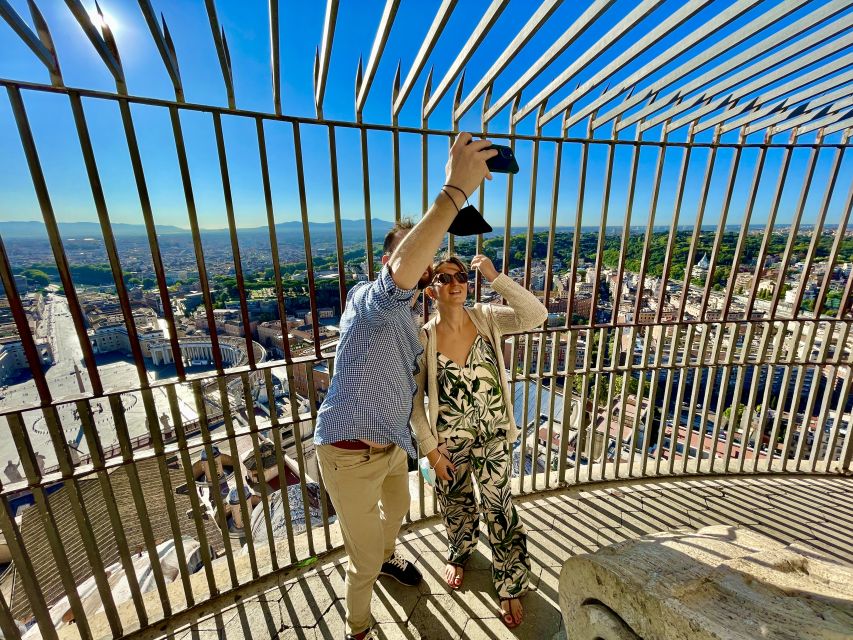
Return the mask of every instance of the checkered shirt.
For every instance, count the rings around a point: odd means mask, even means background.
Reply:
[[[422,351],[418,328],[413,317],[411,301],[418,291],[401,289],[395,283],[386,265],[375,281],[356,284],[348,294],[346,309],[340,323],[341,334],[336,353],[334,377],[318,414],[314,442],[318,445],[353,439],[365,439],[381,444],[396,444],[405,450],[411,458],[416,456],[409,424],[415,387],[414,375],[418,357]]]

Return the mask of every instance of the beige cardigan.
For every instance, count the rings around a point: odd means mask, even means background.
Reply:
[[[531,330],[544,322],[548,314],[547,309],[535,296],[504,274],[500,274],[491,284],[492,289],[505,298],[509,306],[477,303],[473,308],[466,309],[478,332],[490,340],[495,349],[509,424],[506,437],[509,442],[514,442],[518,436],[518,428],[515,423],[511,392],[507,381],[502,346],[502,337],[506,334]],[[414,400],[411,422],[421,456],[425,455],[438,446],[437,424],[439,412],[437,386],[437,348],[432,329],[436,321],[435,317],[423,326],[420,337],[425,350],[419,359],[419,373],[414,377],[418,386]],[[428,415],[425,406],[425,394],[429,399]]]

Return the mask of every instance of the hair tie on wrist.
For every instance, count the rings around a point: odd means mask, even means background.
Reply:
[[[441,190],[448,198],[452,202],[457,211],[458,214],[460,210],[458,206],[459,205],[456,205],[455,201],[446,190],[446,189],[442,188]]]
[[[462,193],[466,200],[467,201],[469,197],[462,189],[453,185],[449,184],[444,184],[443,187],[449,187],[454,189]]]

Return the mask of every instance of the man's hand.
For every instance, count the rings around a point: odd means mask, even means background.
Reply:
[[[484,151],[491,143],[487,140],[473,141],[470,133],[459,133],[451,149],[446,169],[447,183],[457,189],[445,188],[424,216],[397,246],[387,263],[394,281],[400,289],[413,289],[434,259],[435,255],[458,211],[464,204],[466,198],[487,178],[492,179],[485,161],[498,154],[495,150]]]
[[[487,281],[491,282],[500,275],[495,268],[490,258],[482,254],[478,254],[471,260],[471,268],[479,271]]]
[[[456,470],[455,466],[450,462],[446,447],[442,445],[429,452],[426,456],[437,477],[447,482],[452,481],[452,475]]]
[[[469,197],[480,185],[484,178],[491,180],[492,176],[486,164],[487,160],[499,154],[495,149],[483,150],[493,144],[488,140],[473,140],[470,133],[462,132],[457,137],[450,151],[450,155],[446,168],[446,183],[460,189]],[[451,193],[455,202],[459,202],[463,196],[460,192]]]

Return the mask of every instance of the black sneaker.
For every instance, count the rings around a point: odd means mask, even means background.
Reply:
[[[374,626],[372,626],[367,629],[363,631],[356,634],[349,634],[349,633],[345,635],[345,640],[375,640],[377,637]]]
[[[383,563],[380,571],[380,575],[392,577],[402,584],[408,586],[416,586],[421,582],[422,576],[413,563],[405,559],[395,550],[391,557]]]

